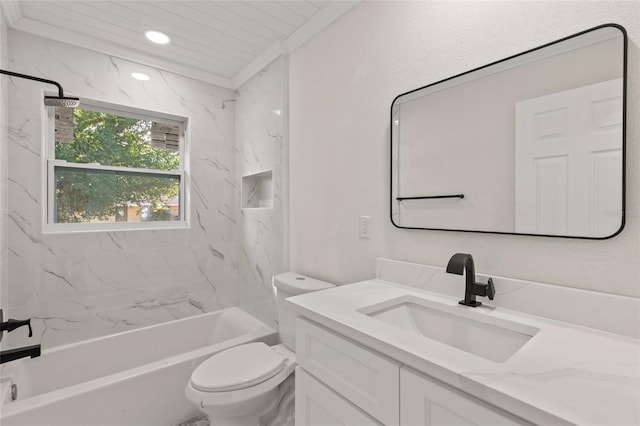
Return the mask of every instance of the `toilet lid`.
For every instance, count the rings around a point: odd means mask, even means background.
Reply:
[[[283,369],[286,363],[286,358],[262,342],[257,342],[240,345],[226,350],[212,356],[197,367],[192,374],[191,383],[194,388],[203,391],[227,391],[240,389],[252,386],[267,380]]]

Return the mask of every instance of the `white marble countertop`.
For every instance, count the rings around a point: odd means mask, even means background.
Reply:
[[[592,425],[640,425],[640,341],[633,338],[505,309],[491,307],[491,301],[481,298],[483,305],[477,308],[459,306],[457,298],[375,279],[338,287],[287,299],[290,307],[303,316],[404,364],[533,423],[546,425],[567,424]],[[474,313],[513,321],[541,329],[538,333],[505,362],[497,363],[402,329],[368,316],[358,311],[375,304],[406,296],[417,297],[465,309],[472,309]]]

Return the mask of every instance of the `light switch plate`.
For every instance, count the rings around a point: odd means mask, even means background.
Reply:
[[[371,217],[369,216],[360,216],[360,228],[359,226],[360,231],[359,234],[361,238],[371,238],[372,236],[371,223]]]

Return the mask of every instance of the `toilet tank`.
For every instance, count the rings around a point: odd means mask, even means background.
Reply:
[[[273,280],[277,292],[276,303],[279,327],[279,333],[282,343],[291,350],[295,352],[295,323],[296,313],[285,306],[284,300],[289,297],[308,293],[334,287],[335,285],[327,282],[318,280],[295,273],[291,272],[286,272],[274,276]]]

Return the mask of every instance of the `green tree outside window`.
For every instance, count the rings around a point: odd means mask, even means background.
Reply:
[[[169,202],[179,196],[179,178],[158,174],[123,172],[74,168],[70,164],[69,167],[56,167],[56,222],[61,223],[96,221],[112,221],[129,206],[149,206],[152,213],[148,220],[171,220]],[[180,166],[179,152],[175,150],[153,147],[151,141],[151,121],[130,118],[88,110],[75,109],[73,113],[75,124],[73,141],[55,143],[55,158],[72,163],[98,163],[102,165],[161,170],[178,170]]]

